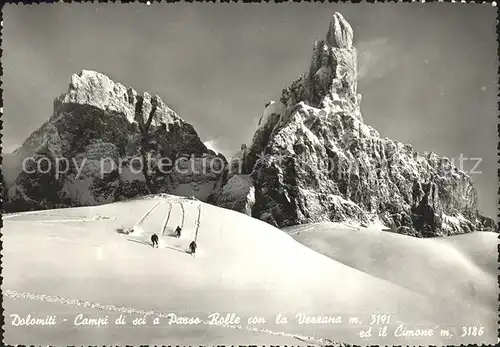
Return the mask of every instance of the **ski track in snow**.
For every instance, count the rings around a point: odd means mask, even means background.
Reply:
[[[171,199],[174,201],[167,201],[168,207],[167,217],[164,222],[161,233],[162,236],[165,236],[165,231],[167,228],[168,224],[174,204],[180,205],[181,215],[181,228],[184,228],[186,217],[186,211],[183,203],[193,203],[193,200],[183,199]],[[164,202],[162,200],[151,207],[151,209],[146,212],[133,227],[134,234],[129,236],[135,237],[133,236],[140,237],[143,233],[141,227],[147,216],[153,212],[157,208]],[[194,221],[194,240],[196,243],[199,230],[201,223],[200,221],[201,217],[201,205],[199,202],[197,205],[197,217]],[[161,240],[160,239],[161,248],[171,249],[187,253],[184,249],[170,245]],[[131,239],[127,239],[131,241],[137,242],[149,245],[149,241],[143,241]]]
[[[181,219],[181,228],[184,228],[185,218],[185,212],[183,203],[181,200],[180,204],[181,210],[182,221]]]
[[[100,310],[129,314],[137,314],[145,316],[155,316],[161,318],[169,318],[168,313],[153,311],[154,310],[148,311],[141,309],[130,308],[125,306],[107,305],[93,302],[74,299],[70,299],[57,296],[16,291],[7,289],[3,291],[3,295],[15,299],[24,299],[68,305],[69,306],[85,307],[94,308]],[[313,337],[265,329],[253,328],[248,326],[240,325],[216,324],[210,323],[207,321],[202,321],[202,324],[211,325],[240,330],[240,329],[272,335],[290,337],[301,341],[318,344],[318,345],[341,346],[342,344],[334,342],[330,340],[317,337]]]

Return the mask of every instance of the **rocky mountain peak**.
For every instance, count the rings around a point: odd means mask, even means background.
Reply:
[[[251,215],[279,227],[322,221],[347,221],[360,224],[379,223],[394,231],[421,237],[443,235],[496,228],[492,220],[479,214],[477,208],[477,194],[471,179],[448,159],[434,154],[419,154],[411,145],[381,137],[377,130],[363,122],[360,107],[361,95],[357,94],[357,61],[352,28],[340,13],[334,13],[325,39],[314,42],[310,66],[308,70],[284,89],[279,103],[271,102],[266,105],[251,144],[243,155],[245,164],[242,177],[232,177],[233,181],[243,182],[243,178],[250,177],[237,191],[222,185],[219,198],[225,207],[235,202],[242,212],[248,211],[251,205]]]
[[[298,78],[287,88],[283,90],[280,100],[287,108],[285,119],[296,105],[301,102],[308,106],[319,108],[327,107],[337,112],[347,112],[355,116],[362,121],[360,108],[361,95],[357,94],[357,53],[353,45],[353,29],[340,13],[334,13],[326,35],[326,39],[315,41],[313,45],[312,54],[309,70]]]

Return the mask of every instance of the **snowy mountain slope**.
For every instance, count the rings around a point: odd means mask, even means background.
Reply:
[[[482,232],[438,238],[421,239],[397,234],[363,228],[354,229],[334,223],[326,222],[294,228],[291,235],[299,242],[337,261],[375,276],[435,299],[447,301],[452,305],[466,304],[470,310],[482,309],[496,311],[498,294],[497,288],[498,265],[496,259],[497,255],[498,235],[491,232]],[[445,281],[438,281],[445,277]]]
[[[6,317],[13,313],[47,315],[55,313],[69,321],[52,328],[51,335],[41,328],[19,328],[6,325],[6,343],[81,344],[119,344],[156,343],[169,344],[256,343],[298,344],[287,335],[279,337],[279,333],[294,334],[356,344],[431,343],[466,343],[478,340],[459,338],[455,340],[438,336],[406,340],[374,337],[362,340],[356,335],[363,327],[368,328],[371,313],[392,313],[391,330],[402,322],[410,326],[458,324],[470,314],[469,303],[474,306],[477,302],[464,295],[462,304],[442,300],[416,288],[408,288],[391,278],[392,282],[355,264],[346,265],[306,247],[276,228],[240,213],[219,208],[194,200],[165,196],[141,199],[98,206],[45,211],[6,216],[3,232],[3,283]],[[209,325],[169,325],[163,318],[159,326],[85,327],[77,331],[70,323],[79,312],[115,319],[119,314],[111,309],[91,309],[72,304],[47,303],[40,299],[20,299],[7,290],[47,295],[150,311],[159,317],[169,312],[206,318],[212,312],[234,312],[241,317],[240,329]],[[182,222],[182,209],[185,214],[183,234],[179,240],[162,234],[162,248],[154,249],[148,244],[150,233],[162,231],[171,205],[172,214],[167,226],[170,231]],[[298,324],[295,315],[300,312],[313,316],[341,316],[344,324]],[[487,335],[481,337],[480,342],[496,340],[496,331],[489,320],[491,312],[481,308],[472,315],[487,328]],[[198,252],[194,257],[184,252],[186,246],[195,236],[199,211]],[[427,276],[426,281],[447,281],[447,268],[434,267],[427,270],[440,276]],[[254,333],[246,320],[251,316],[263,316],[267,323],[252,326],[269,332]],[[144,219],[139,230],[127,235],[123,233],[123,228],[131,228],[157,203],[157,208]],[[461,255],[464,250],[451,244],[429,243],[435,252],[452,248]],[[280,312],[289,318],[289,324],[276,324],[275,317]],[[489,276],[477,274],[473,279],[481,286],[489,281]],[[348,325],[348,317],[359,317],[364,324]],[[363,248],[363,240],[371,241],[369,237],[355,239]],[[353,233],[344,235],[346,239],[357,236]],[[415,253],[416,258],[426,254]],[[396,249],[385,249],[390,253]]]

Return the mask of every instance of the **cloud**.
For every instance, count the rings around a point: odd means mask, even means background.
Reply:
[[[395,49],[390,44],[386,38],[378,38],[370,41],[363,41],[357,44],[358,60],[358,79],[366,82],[375,79],[381,78],[396,67],[396,58]]]

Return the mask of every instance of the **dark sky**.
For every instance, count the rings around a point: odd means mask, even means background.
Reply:
[[[143,92],[156,93],[183,118],[193,124],[203,139],[227,154],[239,149],[241,143],[250,141],[267,100],[278,100],[282,89],[308,69],[313,41],[326,35],[330,18],[335,11],[341,12],[353,27],[355,45],[358,49],[359,80],[358,91],[363,94],[362,109],[365,122],[377,128],[383,136],[410,143],[420,152],[430,150],[458,161],[461,155],[467,158],[483,158],[471,177],[478,187],[481,211],[493,217],[496,213],[497,181],[496,177],[497,113],[497,47],[495,29],[496,10],[490,5],[458,4],[295,4],[211,4],[189,3],[151,4],[98,4],[5,5],[3,26],[4,150],[11,151],[51,115],[54,98],[67,90],[71,74],[86,69],[102,72],[114,80]],[[475,165],[475,160],[465,160],[465,170]]]

